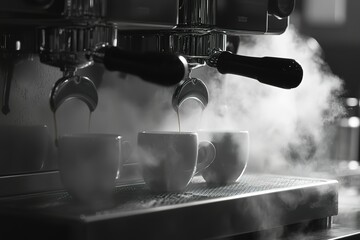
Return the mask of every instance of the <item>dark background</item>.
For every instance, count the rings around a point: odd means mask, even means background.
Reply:
[[[320,24],[308,19],[305,13],[306,5],[307,4],[318,1],[319,0],[298,0],[294,16],[291,20],[291,22],[299,27],[301,33],[305,35],[310,36],[316,39],[322,47],[325,60],[329,65],[333,73],[337,75],[345,81],[345,88],[344,97],[360,97],[360,80],[359,76],[360,62],[360,1],[356,0],[326,0],[326,4],[332,4],[335,6],[341,2],[345,2],[346,6],[346,18],[345,22],[339,24],[335,24],[330,21],[327,23]],[[325,9],[315,9],[319,12]]]

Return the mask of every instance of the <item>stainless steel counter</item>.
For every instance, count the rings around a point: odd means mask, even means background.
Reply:
[[[20,197],[5,200],[1,202],[0,213],[0,223],[6,233],[40,239],[128,239],[199,239],[222,238],[301,223],[309,225],[313,222],[317,222],[321,229],[329,228],[331,217],[338,214],[338,202],[337,181],[296,177],[269,175],[245,174],[239,182],[228,186],[216,187],[207,186],[201,177],[195,177],[184,193],[152,193],[142,184],[118,187],[116,192],[114,205],[96,210],[77,203],[65,192],[59,192]]]

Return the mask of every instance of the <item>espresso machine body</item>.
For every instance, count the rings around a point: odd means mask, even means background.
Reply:
[[[217,69],[222,73],[236,74],[254,78],[264,83],[288,89],[296,87],[300,84],[302,77],[302,70],[300,65],[291,59],[263,58],[253,58],[249,56],[240,56],[226,51],[227,36],[255,34],[281,34],[287,29],[290,15],[295,5],[295,1],[265,0],[156,0],[151,1],[139,0],[67,0],[15,0],[3,2],[0,7],[0,58],[2,73],[2,118],[11,113],[11,86],[14,67],[18,62],[38,54],[41,63],[55,67],[63,71],[63,77],[56,81],[53,89],[49,89],[50,97],[49,110],[55,113],[58,107],[69,98],[76,98],[85,102],[91,112],[95,110],[98,102],[97,90],[91,79],[78,74],[78,70],[90,66],[95,63],[101,63],[108,69],[136,75],[146,81],[165,86],[177,86],[172,100],[174,110],[187,98],[192,97],[197,99],[205,109],[209,96],[206,85],[200,80],[190,76],[192,69],[208,65]],[[25,177],[23,175],[20,181],[35,181],[26,185],[28,189],[19,189],[18,194],[62,187],[57,178],[56,168],[52,167],[50,172],[36,161],[36,164],[27,163],[27,167],[7,168],[4,163],[4,171],[0,170],[4,178],[13,174],[33,174]],[[54,185],[47,187],[40,183],[46,174],[55,179],[48,182]],[[38,172],[47,173],[39,178]],[[11,190],[2,195],[14,194]]]

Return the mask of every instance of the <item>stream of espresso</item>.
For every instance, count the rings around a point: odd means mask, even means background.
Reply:
[[[202,109],[200,115],[200,116],[196,125],[194,127],[197,129],[188,129],[186,130],[197,131],[199,127],[200,126],[201,126],[202,119],[203,117],[204,109]],[[178,123],[178,131],[181,132],[183,130],[185,129],[181,129],[182,126],[181,121],[180,114],[179,110],[176,111]]]
[[[56,112],[53,112],[54,129],[54,135],[55,141],[55,145],[58,146],[58,140],[59,134],[58,123],[56,117]],[[89,115],[88,121],[87,132],[90,133],[91,128],[92,112],[90,112]]]
[[[88,125],[88,133],[90,133],[91,127],[92,111],[91,113],[91,110],[89,114]]]
[[[58,129],[56,117],[56,112],[53,112],[54,129],[54,136],[55,142],[55,146],[58,146]]]
[[[180,117],[179,110],[177,110],[176,113],[177,113],[178,123],[178,128],[179,132],[181,132],[181,128]]]

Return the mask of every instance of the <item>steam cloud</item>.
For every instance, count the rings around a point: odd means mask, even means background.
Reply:
[[[343,113],[343,108],[339,102],[338,97],[342,90],[342,81],[331,73],[323,61],[321,49],[314,39],[306,39],[300,36],[292,26],[281,36],[262,36],[252,37],[241,42],[238,54],[261,57],[266,56],[293,58],[302,65],[304,72],[303,82],[297,89],[287,90],[261,84],[256,81],[233,75],[219,76],[204,78],[210,89],[210,103],[203,115],[201,128],[212,130],[248,130],[250,134],[250,158],[248,167],[261,171],[282,171],[290,165],[292,170],[297,163],[303,173],[313,168],[316,163],[320,165],[330,157],[327,155],[330,142],[327,140],[330,134],[327,126]],[[185,122],[193,122],[188,115]]]
[[[250,156],[248,168],[255,170],[268,172],[294,168],[297,162],[302,173],[306,172],[306,168],[313,169],[314,164],[324,165],[324,161],[328,159],[329,135],[327,126],[343,113],[343,108],[339,102],[338,97],[342,90],[342,82],[338,77],[334,76],[323,61],[321,49],[314,39],[307,39],[300,36],[292,26],[281,36],[256,36],[241,40],[238,54],[261,57],[266,56],[293,58],[301,64],[304,70],[304,78],[302,83],[297,89],[287,90],[265,85],[253,80],[233,75],[221,75],[214,69],[206,67],[194,70],[192,76],[200,78],[207,84],[210,94],[209,104],[201,116],[201,109],[199,104],[191,101],[185,102],[181,111],[181,123],[183,131],[195,131],[199,129],[210,130],[245,130],[250,132]],[[145,130],[178,131],[178,125],[177,116],[171,105],[171,99],[174,89],[161,87],[150,84],[130,75],[124,76],[120,80],[118,73],[105,72],[99,90],[99,105],[92,118],[92,132],[119,133],[130,141],[136,143],[137,132]],[[292,175],[297,172],[287,172]]]

